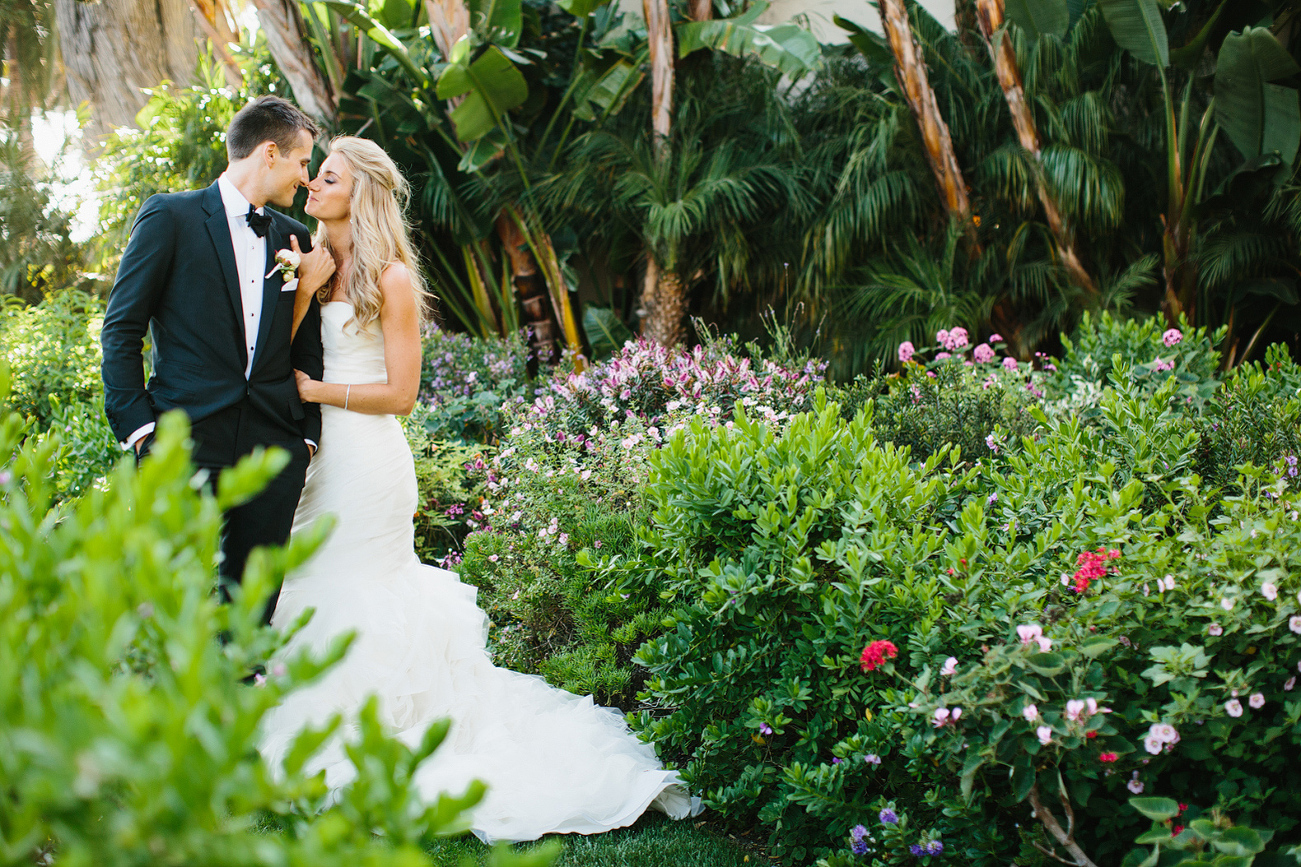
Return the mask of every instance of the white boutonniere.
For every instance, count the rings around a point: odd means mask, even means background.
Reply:
[[[275,254],[275,265],[263,279],[268,279],[273,275],[280,272],[286,280],[296,275],[297,270],[301,262],[301,254],[291,249],[280,249]]]

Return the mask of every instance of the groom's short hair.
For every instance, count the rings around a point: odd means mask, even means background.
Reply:
[[[226,144],[229,160],[233,161],[245,158],[264,142],[270,141],[276,144],[280,151],[287,153],[297,146],[300,131],[307,131],[314,140],[320,133],[319,127],[309,116],[285,99],[270,95],[259,97],[250,102],[237,112],[227,129]]]

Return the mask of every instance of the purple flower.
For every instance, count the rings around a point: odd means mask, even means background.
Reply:
[[[843,762],[843,759],[836,757],[832,757],[831,762],[833,764],[839,764]]]
[[[899,820],[897,815],[893,809],[887,807],[881,810],[879,814],[879,821],[883,824],[893,825],[898,823]]]
[[[920,857],[928,853],[920,844],[912,844],[909,848],[910,853],[916,857]]]
[[[867,842],[868,832],[864,825],[858,824],[851,829],[851,849],[855,855],[863,855],[867,853],[869,849]]]
[[[938,855],[942,853],[944,849],[942,842],[938,840],[934,840],[927,847],[926,855]]]
[[[865,763],[873,765],[880,765],[882,760],[877,754],[867,754],[864,758]]]
[[[770,725],[765,722],[761,722],[758,726],[760,734],[765,736],[769,736],[773,734],[773,730]]]

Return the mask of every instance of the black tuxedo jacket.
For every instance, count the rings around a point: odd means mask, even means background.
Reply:
[[[282,291],[285,280],[279,272],[266,279],[253,367],[246,381],[247,352],[237,269],[227,218],[217,183],[203,190],[154,195],[145,202],[136,220],[111,291],[101,335],[106,415],[119,442],[169,409],[181,408],[195,423],[246,398],[287,439],[305,438],[320,442],[320,405],[300,402],[293,371],[296,367],[319,381],[323,373],[319,303],[314,299],[291,347],[290,337],[295,291]],[[301,251],[310,250],[310,237],[304,225],[267,207],[272,222],[266,238],[266,274],[273,268],[275,251],[290,248],[290,235],[297,236]],[[146,385],[143,372],[142,343],[147,329],[152,332],[152,375]]]

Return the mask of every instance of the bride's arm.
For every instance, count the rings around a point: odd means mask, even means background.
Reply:
[[[380,284],[383,299],[380,316],[385,344],[385,362],[388,375],[386,383],[360,384],[325,383],[312,380],[296,370],[301,400],[334,406],[369,414],[407,415],[413,409],[419,388],[421,361],[420,316],[414,290],[405,266],[395,262],[384,271]]]

